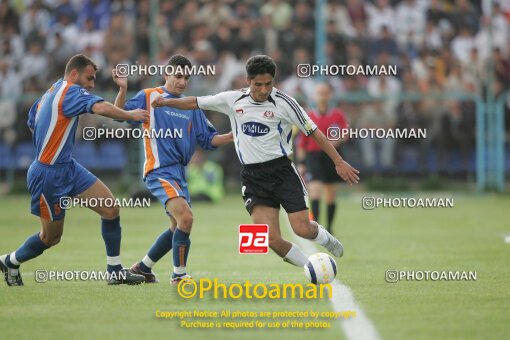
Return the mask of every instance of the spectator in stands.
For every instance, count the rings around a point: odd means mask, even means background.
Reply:
[[[394,139],[384,139],[367,138],[359,140],[364,166],[369,172],[376,170],[376,166],[380,164],[382,170],[391,170],[394,164]],[[396,119],[396,114],[388,109],[383,100],[373,100],[372,102],[364,104],[361,112],[361,116],[358,122],[360,128],[374,128],[378,129],[381,128],[386,130],[395,127]]]
[[[10,4],[10,0],[0,0],[0,36],[2,35],[1,33],[5,32],[8,26],[15,27],[17,33],[19,29],[19,15]]]
[[[345,37],[352,37],[354,34],[354,28],[351,22],[351,19],[347,10],[340,1],[329,1],[325,10],[326,11],[325,16],[327,20],[335,22],[336,30],[337,32]]]
[[[455,0],[455,5],[451,14],[450,15],[450,19],[455,29],[459,31],[463,29],[463,28],[467,28],[470,32],[474,33],[478,32],[479,26],[479,14],[475,8],[470,4],[469,0]]]
[[[68,17],[70,22],[75,23],[77,18],[77,14],[74,8],[70,2],[70,0],[60,0],[59,2],[52,11],[52,13],[53,19],[52,17],[53,24],[59,22],[61,17],[64,16]]]
[[[26,12],[22,14],[21,18],[20,27],[22,35],[24,39],[28,39],[35,34],[35,35],[40,36],[44,36],[48,33],[51,19],[51,17],[47,10],[43,6],[41,0],[35,0],[28,8]]]
[[[104,36],[105,32],[101,30],[95,28],[94,21],[92,18],[87,18],[85,21],[85,27],[80,31],[79,35],[80,35],[79,39],[76,39],[76,46],[78,50],[83,51],[87,46],[95,53],[103,51],[104,43]]]
[[[496,48],[494,51],[494,59],[496,75],[499,81],[502,83],[503,87],[508,88],[510,87],[510,59],[504,56],[500,48]]]
[[[223,1],[219,0],[211,0],[202,5],[198,13],[198,17],[200,21],[205,23],[210,31],[216,30],[219,25],[223,22],[228,21],[231,17],[231,10]]]
[[[41,86],[47,82],[48,68],[48,56],[44,51],[42,47],[42,43],[33,41],[29,46],[29,49],[27,54],[22,58],[20,65],[21,76],[24,82],[31,82],[35,80],[35,83]]]
[[[16,134],[13,128],[16,120],[16,104],[22,94],[22,84],[19,76],[9,65],[6,61],[1,60],[0,63],[0,143],[13,144],[16,138]]]
[[[270,0],[260,8],[261,15],[267,15],[271,16],[273,25],[276,29],[280,30],[286,28],[290,24],[292,17],[293,10],[291,6],[285,1],[281,0]]]
[[[486,77],[486,65],[480,60],[479,55],[478,49],[475,47],[470,50],[469,58],[466,62],[462,63],[463,83],[466,83],[474,85],[476,93],[481,93],[482,85]]]
[[[376,0],[375,5],[368,3],[367,7],[368,17],[368,30],[371,37],[375,38],[379,38],[383,29],[387,29],[392,37],[396,31],[395,28],[396,23],[395,20],[395,13],[394,9],[390,6],[388,0]]]
[[[423,43],[426,23],[425,11],[420,6],[416,0],[404,0],[397,6],[395,19],[396,25],[396,39],[400,46],[404,46],[410,43],[415,46],[421,47]]]
[[[447,14],[445,10],[444,11],[444,6],[441,0],[430,0],[430,4],[429,7],[426,12],[426,17],[427,21],[429,21],[435,26],[437,26],[441,20],[447,19]]]
[[[476,48],[475,40],[473,37],[472,32],[468,26],[464,26],[460,28],[460,33],[452,40],[451,45],[451,49],[454,55],[461,63],[465,63],[469,61],[469,55],[473,48]]]
[[[369,59],[374,61],[381,53],[385,53],[389,54],[392,58],[396,59],[399,54],[399,48],[396,42],[393,38],[389,29],[387,26],[382,26],[379,33],[378,37],[374,41],[371,47]]]
[[[78,20],[78,24],[82,27],[84,27],[85,21],[90,18],[94,21],[94,29],[107,30],[110,25],[110,17],[111,13],[110,4],[110,0],[84,0],[81,9],[78,11],[79,15]]]
[[[351,22],[355,25],[360,22],[364,24],[366,23],[367,19],[367,14],[363,0],[347,0],[346,3],[346,8],[350,18]]]
[[[58,79],[61,75],[61,70],[64,69],[68,61],[72,56],[76,54],[76,50],[73,45],[67,43],[60,32],[56,31],[54,34],[53,38],[49,39],[47,48],[48,56],[51,60],[49,72],[49,77],[52,79]]]
[[[108,31],[106,32],[104,40],[104,52],[108,60],[128,60],[132,56],[133,48],[133,36],[127,29],[123,20],[123,17],[120,13],[112,14],[110,27]]]

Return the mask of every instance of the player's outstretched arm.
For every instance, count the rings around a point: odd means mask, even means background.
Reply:
[[[126,101],[126,97],[128,85],[128,82],[127,77],[119,77],[115,68],[112,71],[112,76],[113,80],[119,87],[119,91],[115,100],[114,105],[119,108],[123,109]]]
[[[178,98],[170,98],[164,99],[166,98],[160,97],[156,98],[151,104],[154,108],[166,106],[171,107],[178,109],[185,110],[189,110],[198,109],[197,99],[193,96],[188,97]]]
[[[314,139],[324,152],[331,158],[334,163],[337,174],[345,181],[349,184],[354,184],[358,183],[359,179],[359,171],[346,162],[338,153],[331,143],[327,139],[323,133],[317,128],[310,136]]]
[[[216,147],[224,145],[229,143],[233,141],[233,135],[232,131],[228,133],[227,134],[217,135],[214,136],[211,141],[211,145],[215,146]]]
[[[124,110],[119,108],[108,102],[103,101],[97,103],[92,106],[92,111],[96,114],[118,120],[127,120],[140,121],[145,122],[149,117],[149,113],[145,110],[137,109],[129,111]]]

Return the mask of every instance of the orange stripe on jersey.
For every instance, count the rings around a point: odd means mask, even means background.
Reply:
[[[61,143],[65,133],[66,129],[71,122],[72,118],[68,118],[64,116],[62,107],[65,96],[70,86],[74,84],[68,83],[63,91],[58,104],[58,115],[56,124],[54,129],[42,153],[40,158],[40,162],[50,165]]]
[[[168,198],[172,198],[180,196],[176,188],[167,181],[164,180],[160,178],[158,178],[158,179],[166,193],[168,197]]]
[[[184,267],[185,265],[184,261],[185,259],[185,254],[186,246],[184,245],[180,245],[179,248],[179,257],[180,267]]]
[[[150,140],[146,135],[144,138],[145,154],[146,156],[144,172],[145,177],[150,171],[154,170],[154,166],[156,161],[151,145]],[[146,108],[149,112],[153,110],[151,106],[150,97],[152,92],[156,91],[163,94],[163,90],[159,88],[151,88],[149,89],[144,89],[145,94],[146,98]],[[150,129],[151,125],[151,118],[149,117],[143,124],[143,129]]]
[[[47,203],[45,199],[44,195],[41,195],[39,205],[40,203],[40,217],[46,220],[51,221],[52,221],[50,210],[50,208]]]
[[[192,124],[192,123],[190,120],[188,127],[188,135],[190,135]]]
[[[155,159],[150,142],[149,138],[144,137],[145,153],[146,157],[144,173],[144,176],[150,171],[154,169]],[[148,111],[150,110],[151,106],[150,99],[150,95],[152,91],[152,89],[147,89],[145,90],[144,90],[146,98],[146,106]],[[151,120],[150,115],[149,117],[143,124],[143,129],[150,129],[150,124]]]

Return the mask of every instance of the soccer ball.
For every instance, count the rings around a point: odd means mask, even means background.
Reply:
[[[335,278],[337,273],[337,266],[335,261],[332,257],[325,253],[317,253],[312,255],[308,259],[308,261],[304,267],[305,274],[310,282],[314,284],[324,284],[332,282]]]

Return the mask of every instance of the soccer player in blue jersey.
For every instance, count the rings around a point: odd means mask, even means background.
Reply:
[[[31,213],[40,217],[41,230],[30,237],[14,252],[0,256],[0,267],[9,286],[22,286],[23,282],[19,270],[20,264],[41,255],[45,250],[59,243],[63,232],[65,211],[60,205],[60,199],[65,196],[78,196],[83,199],[98,198],[113,199],[113,195],[106,185],[73,159],[72,152],[79,115],[89,112],[115,119],[129,119],[145,121],[148,117],[148,111],[140,109],[129,111],[120,109],[89,92],[94,88],[97,68],[96,64],[85,55],[75,55],[67,62],[64,78],[55,82],[45,94],[33,104],[29,112],[28,125],[32,132],[36,151],[36,158],[29,168],[27,175],[28,186],[31,196]],[[102,235],[105,243],[107,256],[108,284],[133,284],[140,283],[144,280],[143,276],[133,274],[122,268],[120,260],[121,228],[118,208],[97,206],[90,208],[101,216]]]
[[[186,265],[191,242],[189,238],[193,221],[190,198],[185,177],[185,167],[189,162],[195,150],[196,144],[207,150],[212,150],[221,145],[229,143],[233,140],[232,133],[219,135],[200,109],[190,110],[181,110],[170,107],[164,107],[155,109],[150,105],[154,99],[161,96],[165,98],[181,98],[186,89],[191,76],[184,71],[191,68],[191,62],[185,57],[181,55],[174,55],[169,60],[167,65],[171,66],[175,72],[171,74],[164,75],[166,85],[142,90],[126,103],[127,78],[120,78],[113,69],[113,80],[119,85],[119,92],[115,101],[115,106],[129,110],[138,108],[149,110],[150,117],[142,126],[143,130],[152,131],[154,135],[144,137],[145,162],[144,167],[144,180],[151,193],[159,199],[171,221],[170,228],[166,230],[159,236],[146,255],[141,261],[134,264],[130,269],[132,273],[144,275],[147,283],[159,282],[152,272],[152,266],[173,248],[173,259],[174,265],[171,283],[176,284],[189,276],[186,271]],[[165,131],[170,131],[172,136],[168,138],[157,138],[157,133],[163,136]]]

